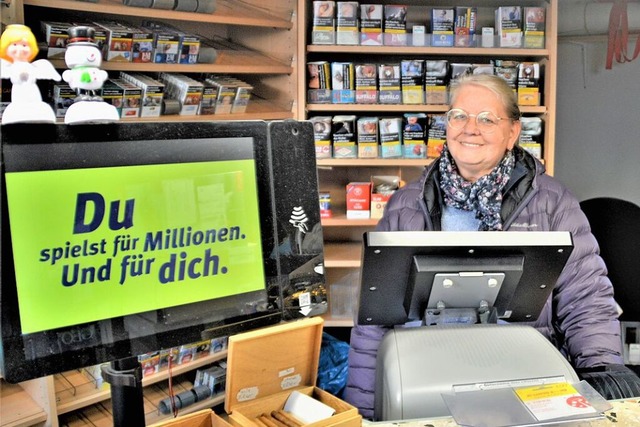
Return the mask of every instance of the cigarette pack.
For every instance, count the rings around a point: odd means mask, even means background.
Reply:
[[[355,69],[355,103],[372,104],[377,103],[378,99],[378,69],[376,64],[370,63],[365,64],[356,64]]]
[[[505,6],[503,7],[498,7],[495,12],[495,23],[500,47],[522,47],[522,6]]]
[[[448,104],[448,91],[450,75],[449,70],[449,64],[448,60],[425,60],[425,104],[431,104],[444,105]]]
[[[140,117],[158,117],[161,115],[162,107],[162,103],[164,96],[164,84],[159,81],[148,76],[138,73],[133,73],[121,72],[119,77],[139,87],[142,91],[141,95],[142,105],[140,111]]]
[[[403,46],[407,45],[407,23],[406,19],[408,6],[404,5],[384,5],[384,36],[383,40],[385,45],[399,46]]]
[[[313,124],[314,134],[315,154],[317,159],[331,158],[333,156],[332,149],[332,116],[315,116],[310,118],[311,123]]]
[[[454,22],[455,10],[452,8],[433,8],[431,11],[431,46],[446,47],[454,46]]]
[[[123,79],[118,78],[110,80],[111,82],[120,86],[123,90],[123,103],[121,111],[121,118],[136,118],[140,116],[142,89],[134,84]]]
[[[540,89],[540,64],[536,62],[521,62],[519,66],[517,92],[518,105],[527,106],[538,106],[541,104]]]
[[[402,101],[403,104],[424,104],[424,92],[425,88],[424,83],[424,70],[425,60],[420,59],[402,60],[401,63],[401,79]]]
[[[354,63],[350,62],[331,62],[331,73],[332,103],[355,103],[355,70]]]
[[[378,121],[378,117],[359,117],[357,123],[357,142],[358,158],[377,158],[379,155],[379,151]]]
[[[446,121],[446,116],[441,114],[429,114],[429,127],[427,137],[427,158],[436,158],[441,154],[444,144],[446,141],[446,130],[447,126]]]
[[[333,154],[334,158],[357,158],[356,129],[356,121],[357,119],[355,115],[337,115],[332,117],[332,132]]]
[[[331,103],[332,99],[331,86],[331,64],[327,61],[314,61],[307,63],[308,78],[307,87],[308,88],[307,95],[309,103]]]
[[[400,63],[396,64],[380,64],[378,67],[378,77],[379,85],[378,102],[382,104],[402,104],[401,87],[401,78]]]
[[[427,158],[426,140],[428,125],[428,116],[424,113],[405,113],[404,116],[403,139],[403,157],[408,158]]]
[[[383,14],[384,9],[382,4],[360,4],[360,45],[383,45]]]
[[[402,157],[402,117],[390,117],[388,118],[380,118],[379,123],[380,153],[380,157],[385,158],[397,158]]]
[[[455,12],[455,19],[454,30],[455,34],[454,41],[454,45],[460,47],[476,47],[477,19],[477,7],[456,7]]]
[[[524,48],[544,48],[545,43],[546,13],[546,9],[543,7],[524,7],[524,14],[525,18],[524,25]]]
[[[337,1],[337,8],[336,33],[336,43],[339,45],[359,45],[359,27],[358,12],[359,6],[358,2],[350,1]]]
[[[106,41],[102,50],[103,60],[111,62],[132,62],[132,56],[133,30],[126,26],[110,22],[101,21],[96,23],[103,27],[106,34]]]
[[[335,34],[336,26],[335,19],[336,15],[335,10],[335,1],[313,1],[313,12],[312,35],[311,40],[312,44],[335,44]]]

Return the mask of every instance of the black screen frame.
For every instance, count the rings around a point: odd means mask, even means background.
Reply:
[[[10,382],[19,382],[72,369],[120,359],[149,352],[222,336],[276,323],[283,319],[280,283],[282,274],[278,259],[272,256],[278,243],[274,214],[273,165],[270,136],[271,126],[265,121],[221,122],[114,123],[99,125],[18,124],[2,126],[1,265],[0,307],[4,377]],[[166,325],[167,310],[179,314],[186,306],[192,314],[195,309],[208,310],[214,303],[224,315],[213,320],[204,316],[196,318],[189,314],[184,315],[186,321],[168,326],[168,330],[144,329],[132,339],[125,327],[127,316],[22,336],[19,316],[9,229],[9,220],[4,172],[93,168],[119,166],[182,163],[222,160],[245,159],[250,157],[255,159],[265,280],[264,290],[253,292],[258,300],[265,300],[256,312],[237,314],[233,297],[142,313],[158,324]],[[295,132],[312,138],[311,129],[294,122]],[[226,302],[232,307],[228,314],[219,305]],[[213,149],[212,141],[220,145]]]
[[[513,257],[523,259],[521,275],[518,271],[513,276],[519,280],[501,288],[495,302],[496,315],[510,322],[529,322],[537,319],[573,249],[573,241],[570,232],[503,232],[483,231],[461,232],[429,231],[375,231],[364,233],[358,314],[357,320],[360,325],[399,325],[415,320],[420,307],[426,306],[426,301],[417,301],[430,295],[430,279],[436,273],[434,269],[424,268],[422,273],[426,275],[418,286],[414,281],[416,260],[421,258],[423,262],[430,256],[444,267],[443,259],[450,259],[450,266],[444,270],[454,271],[457,264],[469,264],[473,260],[485,260],[496,268],[500,268],[496,260]],[[505,263],[505,271],[514,270],[513,263]]]

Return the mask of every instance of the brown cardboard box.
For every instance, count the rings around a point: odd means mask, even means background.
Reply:
[[[316,382],[323,325],[323,318],[316,317],[289,322],[236,335],[229,338],[227,379],[225,401],[225,409],[232,425],[254,427],[256,418],[263,414],[271,414],[272,411],[282,409],[289,396],[294,390],[312,397],[336,410],[334,415],[327,419],[309,424],[315,427],[360,427],[362,418],[354,407],[325,391],[313,386]]]
[[[371,189],[371,218],[376,219],[382,218],[385,207],[393,192],[400,187],[401,181],[398,176],[372,176],[371,181],[372,182]],[[384,189],[384,192],[379,190]]]

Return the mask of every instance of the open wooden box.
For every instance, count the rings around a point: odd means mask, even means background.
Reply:
[[[310,427],[340,426],[349,427],[361,426],[362,418],[356,408],[325,391],[314,386],[317,376],[324,319],[316,317],[281,324],[231,336],[228,345],[225,409],[231,424],[238,426],[255,426],[257,417],[283,408],[288,397],[294,390],[307,395],[335,409],[334,415],[324,420],[304,425]]]

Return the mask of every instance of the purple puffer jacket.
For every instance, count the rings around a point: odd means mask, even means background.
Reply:
[[[597,243],[590,230],[587,218],[580,209],[577,199],[558,181],[544,173],[543,165],[523,150],[516,147],[516,166],[504,193],[501,214],[505,231],[570,231],[573,237],[574,249],[550,297],[536,322],[532,324],[558,348],[576,368],[622,363],[622,351],[617,309],[611,283],[606,276],[607,270],[599,255]],[[381,231],[399,231],[440,230],[441,200],[438,182],[438,166],[436,161],[426,168],[420,180],[407,185],[393,195],[377,228]],[[388,327],[356,325],[351,331],[348,380],[343,399],[357,407],[364,418],[373,418],[376,357],[378,346]]]

